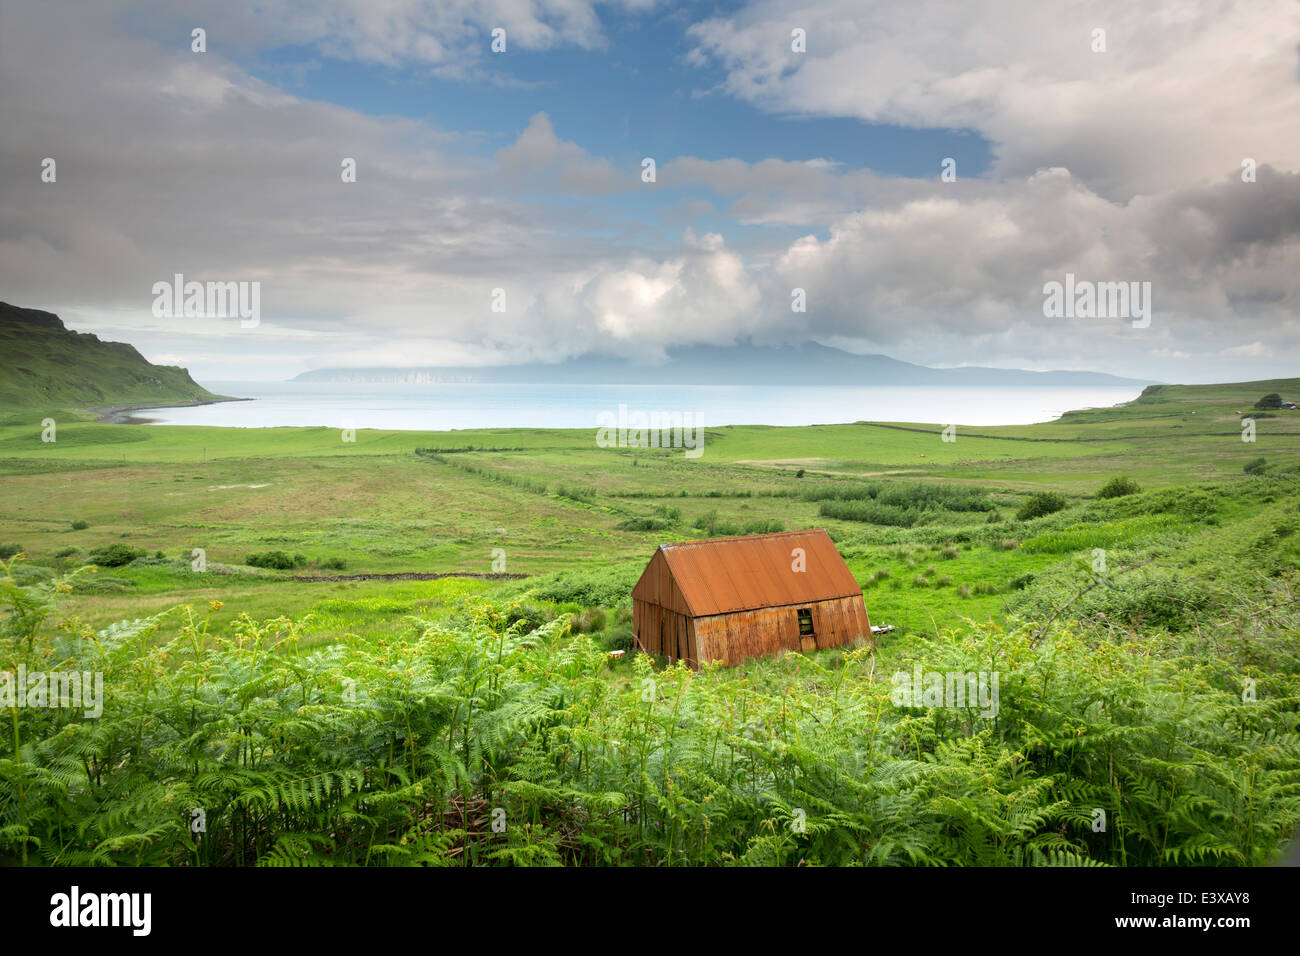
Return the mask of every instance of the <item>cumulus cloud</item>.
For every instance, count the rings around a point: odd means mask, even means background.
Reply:
[[[1294,306],[1300,299],[1300,174],[1261,170],[1258,183],[1244,184],[1237,177],[1119,204],[1096,194],[1065,170],[1052,168],[982,196],[945,198],[941,192],[888,209],[869,209],[837,219],[824,241],[810,235],[793,243],[773,266],[781,288],[800,286],[808,289],[809,312],[803,332],[852,340],[933,364],[943,364],[962,348],[967,361],[1013,354],[1030,363],[1073,354],[1087,367],[1109,360],[1132,370],[1134,353],[1167,351],[1173,343],[1185,354],[1213,355],[1221,348],[1261,335],[1290,350],[1300,331]],[[1063,280],[1066,272],[1091,282],[1151,282],[1155,316],[1151,328],[1136,331],[1128,321],[1056,319],[1043,316],[1043,283]]]
[[[995,176],[1026,176],[1039,168],[1062,166],[1103,195],[1119,199],[1219,177],[1247,157],[1287,170],[1300,169],[1300,84],[1296,82],[1300,21],[1292,0],[1157,0],[1136,4],[1123,0],[1062,4],[1020,0],[920,0],[902,5],[883,0],[810,0],[794,8],[780,0],[757,0],[726,18],[713,18],[692,26],[692,63],[721,66],[725,73],[719,90],[772,112],[851,117],[915,127],[975,128],[995,145]],[[807,32],[807,53],[791,52],[790,34],[797,27]],[[1094,30],[1104,30],[1105,52],[1093,52]]]

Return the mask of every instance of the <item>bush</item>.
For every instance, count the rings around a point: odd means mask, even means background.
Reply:
[[[535,630],[555,617],[555,613],[535,603],[527,602],[514,602],[507,611],[505,617],[507,628],[521,621],[525,623],[520,632],[527,634]]]
[[[1282,407],[1282,397],[1277,393],[1269,393],[1263,397],[1254,404],[1254,408],[1259,409],[1278,409]]]
[[[1266,458],[1262,457],[1258,457],[1248,462],[1243,466],[1243,471],[1247,474],[1254,475],[1263,474],[1266,464]]]
[[[0,544],[0,560],[7,560],[17,554],[24,550],[22,546],[18,544]]]
[[[92,550],[89,555],[91,563],[103,567],[115,567],[127,565],[133,561],[146,555],[148,551],[133,548],[126,544],[114,543],[98,549]]]
[[[1040,492],[1034,494],[1022,504],[1016,515],[1018,520],[1029,520],[1049,515],[1064,509],[1068,503],[1064,495],[1056,492]]]
[[[631,531],[660,531],[668,529],[672,526],[671,522],[662,518],[643,516],[634,516],[620,521],[616,526],[616,530]]]
[[[340,557],[323,558],[318,562],[318,566],[323,569],[342,570],[346,569],[346,561]]]
[[[1114,578],[1110,585],[1079,594],[1078,581],[1068,577],[1068,572],[1060,571],[1044,576],[1033,589],[1025,589],[1011,598],[1010,605],[1013,612],[1026,618],[1047,621],[1056,610],[1071,601],[1067,617],[1077,620],[1103,620],[1109,623],[1132,627],[1142,626],[1180,632],[1193,626],[1198,614],[1210,605],[1212,598],[1204,586],[1168,568],[1147,567]]]
[[[601,642],[604,648],[609,651],[619,651],[630,652],[634,647],[634,635],[631,626],[624,625],[611,628],[602,635]]]
[[[74,546],[69,546],[61,549],[55,553],[55,558],[66,558],[71,557],[79,553],[79,549]]]
[[[882,504],[869,500],[830,500],[821,502],[818,514],[823,517],[889,526],[911,528],[917,519],[917,513],[897,507]]]
[[[1133,480],[1124,476],[1116,476],[1107,481],[1097,493],[1097,498],[1102,499],[1118,498],[1141,492],[1140,486]]]
[[[559,572],[539,582],[532,591],[534,599],[556,603],[573,602],[583,606],[618,606],[629,602],[631,591],[644,569],[644,563],[578,572],[572,571]]]
[[[692,527],[701,532],[707,537],[729,537],[782,532],[786,530],[784,524],[776,519],[755,519],[740,525],[721,518],[715,509],[703,514],[695,520]]]
[[[604,608],[600,607],[590,607],[585,610],[570,617],[570,628],[575,633],[589,634],[599,632],[604,630],[607,618]]]
[[[89,526],[88,521],[78,519],[71,522],[71,528],[74,530],[86,530]]]
[[[13,569],[13,579],[17,584],[29,586],[47,583],[55,578],[55,572],[49,568],[38,565],[24,564]]]
[[[246,556],[245,561],[246,565],[259,568],[281,570],[287,570],[295,567],[295,557],[282,550],[273,550],[265,552],[251,553]]]

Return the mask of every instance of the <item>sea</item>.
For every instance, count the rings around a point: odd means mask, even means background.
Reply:
[[[288,426],[436,431],[490,428],[586,428],[643,415],[682,416],[686,423],[707,427],[747,424],[790,426],[877,421],[923,422],[977,426],[1046,422],[1071,409],[1107,407],[1136,398],[1142,387],[979,387],[711,385],[389,384],[294,382],[204,382],[210,392],[252,400],[134,411],[155,426],[192,425],[258,428]]]

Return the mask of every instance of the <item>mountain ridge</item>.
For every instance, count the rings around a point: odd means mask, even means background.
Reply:
[[[645,365],[605,356],[582,356],[551,364],[524,364],[489,366],[436,366],[325,368],[303,372],[289,380],[297,382],[428,384],[452,383],[503,384],[803,385],[1062,386],[1138,385],[1161,384],[1152,379],[1127,378],[1099,372],[1063,370],[1039,371],[972,366],[942,369],[913,364],[879,354],[861,355],[812,342],[796,346],[770,347],[747,344],[732,346],[695,346],[668,350],[668,361],[658,365]]]

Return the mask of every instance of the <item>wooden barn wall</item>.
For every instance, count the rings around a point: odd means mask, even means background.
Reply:
[[[690,610],[670,570],[662,551],[656,551],[632,592],[633,600],[639,600],[665,608],[682,615],[689,616]]]
[[[634,598],[633,603],[633,625],[638,645],[642,650],[661,655],[671,660],[682,659],[696,667],[698,659],[694,642],[694,631],[691,618],[667,608]]]
[[[729,667],[748,658],[766,656],[787,651],[822,649],[849,643],[860,636],[870,636],[870,625],[862,596],[852,596],[809,604],[757,609],[695,619],[695,636],[697,644],[697,659],[704,661],[719,660]],[[799,633],[797,611],[802,607],[811,608],[814,627],[814,637],[806,647]]]

